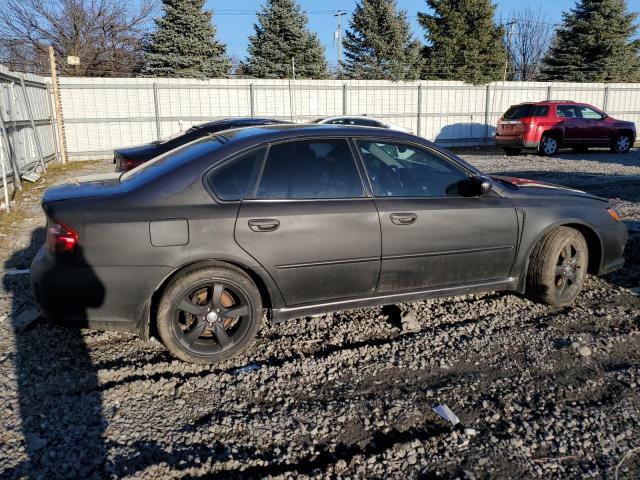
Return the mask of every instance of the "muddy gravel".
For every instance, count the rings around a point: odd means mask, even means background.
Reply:
[[[145,342],[132,335],[60,328],[39,319],[20,332],[15,328],[33,307],[24,270],[42,239],[43,218],[37,202],[46,184],[34,186],[21,197],[19,211],[4,219],[0,240],[4,263],[2,298],[0,304],[0,478],[253,478],[257,477],[444,478],[639,478],[640,469],[640,427],[640,223],[640,150],[622,156],[599,152],[546,159],[536,156],[507,157],[491,150],[465,150],[462,157],[489,173],[503,173],[564,184],[611,198],[631,230],[624,270],[601,278],[588,277],[585,289],[573,306],[559,309],[536,304],[516,294],[493,293],[350,311],[274,324],[264,323],[254,344],[245,354],[211,368],[176,362],[157,341]],[[58,169],[53,178],[111,170],[111,164],[93,162],[69,170]],[[446,404],[462,421],[454,427],[431,411],[437,404]]]

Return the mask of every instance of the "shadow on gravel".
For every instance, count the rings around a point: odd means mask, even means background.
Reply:
[[[12,298],[12,319],[15,333],[17,390],[22,428],[28,460],[2,475],[7,478],[101,478],[105,475],[104,466],[106,458],[104,439],[105,424],[102,412],[102,400],[98,385],[97,371],[92,364],[87,346],[79,328],[62,328],[52,325],[34,323],[22,331],[22,325],[19,318],[20,314],[34,307],[30,292],[29,275],[4,275],[3,282],[5,290]],[[32,258],[45,239],[45,230],[40,228],[32,232],[31,243],[25,249],[14,252],[5,264],[5,268],[29,268]],[[86,308],[95,306],[96,301],[102,302],[103,293],[90,299],[76,298],[63,299],[75,305],[74,317],[86,319]],[[69,397],[68,392],[81,386],[89,392],[79,397]],[[89,282],[99,282],[97,277],[89,275]]]

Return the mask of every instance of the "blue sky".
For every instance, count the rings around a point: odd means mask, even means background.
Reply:
[[[218,30],[219,39],[227,45],[229,54],[242,58],[246,55],[247,37],[253,33],[253,24],[255,20],[254,12],[259,9],[263,2],[256,0],[207,0],[206,8],[213,9],[215,13],[214,20]],[[308,14],[310,29],[318,33],[320,38],[326,49],[328,59],[331,63],[337,61],[337,50],[333,44],[333,33],[336,29],[336,19],[331,12],[341,9],[349,12],[353,11],[356,0],[297,0]],[[562,11],[567,10],[575,5],[575,0],[493,0],[498,6],[497,17],[507,18],[512,11],[516,11],[525,6],[544,9],[552,23],[560,21]],[[418,11],[426,11],[426,2],[422,0],[397,0],[399,7],[407,11],[412,25],[414,36],[423,41],[422,32],[417,22],[416,17]],[[628,6],[635,11],[640,10],[640,0],[628,0]],[[343,19],[343,28],[349,20]]]

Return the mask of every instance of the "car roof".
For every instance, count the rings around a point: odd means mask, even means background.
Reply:
[[[279,124],[277,125],[268,125],[226,130],[212,135],[225,142],[260,141],[274,141],[297,138],[302,138],[311,136],[318,137],[361,137],[365,136],[395,138],[413,140],[417,139],[414,135],[399,131],[374,127],[345,125],[323,124]],[[432,143],[421,138],[419,139],[423,142]]]
[[[277,124],[281,123],[286,124],[290,123],[290,122],[283,120],[268,118],[244,117],[235,117],[231,118],[226,118],[203,123],[195,125],[191,128],[198,129],[205,129],[209,127],[213,127],[221,125],[239,125],[250,124],[254,125],[261,124]]]

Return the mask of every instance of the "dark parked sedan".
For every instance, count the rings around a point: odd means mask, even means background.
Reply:
[[[130,170],[162,154],[193,141],[210,134],[230,129],[254,126],[259,126],[291,123],[285,121],[266,118],[241,117],[239,118],[229,118],[196,125],[181,133],[162,140],[157,141],[147,144],[119,149],[114,151],[114,161],[116,172],[122,172]]]
[[[119,176],[50,188],[42,199],[48,222],[46,246],[39,251],[32,265],[32,288],[40,309],[50,319],[80,326],[136,332],[145,339],[156,332],[168,349],[180,359],[207,364],[225,359],[245,349],[254,338],[266,308],[268,318],[275,322],[318,313],[450,295],[499,290],[527,293],[534,300],[558,306],[574,302],[587,272],[598,275],[622,267],[627,230],[607,201],[580,191],[522,179],[486,176],[451,153],[413,135],[388,129],[323,126],[276,126],[233,130],[201,139]]]

